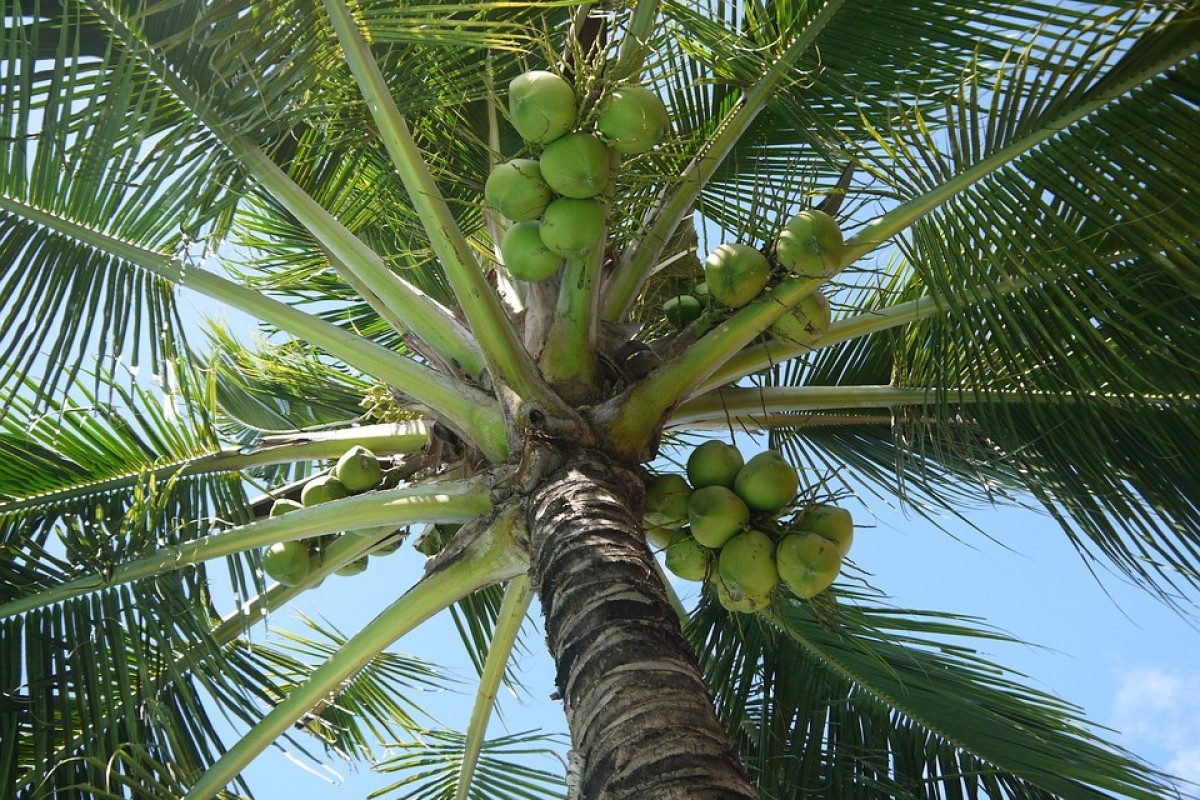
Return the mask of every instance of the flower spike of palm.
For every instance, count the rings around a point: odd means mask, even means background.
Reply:
[[[1098,736],[1076,710],[983,658],[974,647],[1005,638],[965,616],[886,610],[881,593],[837,579],[855,540],[853,495],[879,494],[928,517],[983,501],[1040,503],[1080,552],[1174,603],[1200,590],[1200,228],[1199,12],[1192,2],[911,1],[566,3],[235,0],[24,0],[7,6],[0,56],[0,769],[7,796],[210,798],[254,791],[245,769],[279,737],[367,760],[415,797],[748,798],[1160,798],[1174,794],[1172,779]],[[540,609],[569,732],[571,769],[530,765],[560,742],[535,733],[485,738],[500,684],[517,680],[513,656],[528,608]],[[389,648],[450,613],[482,678],[465,732],[431,729],[411,695],[444,675]],[[347,636],[320,627],[259,642],[256,625],[308,591],[357,593],[384,557],[422,565],[371,622]],[[258,336],[197,324],[185,300],[257,321]],[[737,429],[768,435],[763,452],[693,442]],[[699,604],[686,608],[672,581],[700,581]],[[222,716],[240,728],[231,742],[213,722]]]

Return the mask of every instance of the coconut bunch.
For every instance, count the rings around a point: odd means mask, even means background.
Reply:
[[[747,244],[724,243],[716,247],[708,256],[704,264],[704,280],[696,285],[691,293],[671,297],[662,304],[662,311],[668,321],[681,330],[710,312],[715,315],[744,306],[769,289],[773,275],[785,272],[792,276],[814,278],[829,277],[839,268],[844,248],[843,237],[835,218],[817,208],[799,212],[786,223],[767,254]],[[830,323],[830,307],[827,297],[818,289],[771,326],[769,334],[792,345],[811,345],[826,331]]]
[[[668,112],[659,97],[641,85],[621,85],[608,90],[600,99],[594,116],[585,125],[580,123],[579,107],[573,86],[559,75],[536,69],[519,75],[510,82],[508,98],[509,119],[517,132],[538,158],[515,158],[494,167],[485,184],[485,200],[513,223],[502,236],[499,245],[505,265],[516,279],[533,282],[552,278],[567,259],[581,258],[591,250],[603,232],[606,216],[605,204],[601,197],[611,181],[616,154],[634,154],[649,151],[660,141],[669,124]]]
[[[328,473],[309,480],[302,488],[299,502],[288,499],[277,499],[271,507],[270,516],[275,517],[303,508],[373,490],[379,486],[383,477],[382,467],[378,458],[367,448],[356,445],[344,453]],[[323,551],[334,537],[319,537],[311,540],[299,540],[277,543],[267,548],[263,556],[263,568],[268,576],[283,585],[292,586],[303,582],[322,562]],[[339,575],[354,575],[366,570],[369,556],[365,555],[335,571]],[[381,555],[392,552],[398,547],[400,539],[374,550],[374,554]]]
[[[797,471],[776,450],[767,450],[745,461],[737,447],[714,439],[695,448],[687,461],[687,477],[671,473],[652,476],[647,482],[645,523],[648,539],[665,550],[666,567],[681,579],[712,582],[722,605],[730,611],[754,612],[769,606],[781,582],[798,598],[809,599],[827,588],[836,577],[853,540],[853,521],[847,510],[823,503],[806,507],[785,523],[778,518],[791,507],[800,482]]]

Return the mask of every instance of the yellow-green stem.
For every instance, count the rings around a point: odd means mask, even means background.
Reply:
[[[497,295],[489,285],[429,169],[350,10],[342,0],[325,0],[327,13],[378,128],[384,144],[430,239],[434,251],[441,263],[478,344],[495,379],[509,387],[526,401],[547,408],[565,408],[544,382],[516,333]]]
[[[490,487],[483,479],[441,483],[372,492],[293,511],[286,515],[263,519],[191,541],[158,549],[147,555],[119,565],[107,573],[88,575],[0,605],[0,620],[111,586],[151,577],[188,565],[278,543],[338,532],[377,528],[386,525],[400,525],[420,521],[467,522],[491,510]]]
[[[481,588],[522,574],[528,566],[520,548],[509,536],[498,534],[494,536],[487,535],[476,541],[477,545],[429,574],[352,637],[302,684],[296,687],[207,771],[185,796],[185,800],[207,800],[217,794],[274,741],[331,693],[336,693],[340,687],[373,658],[409,631],[453,603]],[[493,530],[508,532],[507,526],[494,526]]]
[[[454,800],[466,800],[486,734],[487,726],[492,713],[509,658],[533,596],[528,575],[519,575],[509,582],[505,592],[480,679],[472,712],[466,733],[464,753]]]

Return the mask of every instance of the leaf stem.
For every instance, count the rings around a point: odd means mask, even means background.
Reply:
[[[496,293],[488,284],[466,239],[432,176],[424,159],[350,10],[343,0],[324,0],[327,13],[342,46],[344,54],[366,100],[386,148],[429,237],[434,251],[442,265],[488,366],[497,380],[514,390],[521,398],[544,408],[565,408],[541,378],[534,363],[520,341]]]
[[[753,426],[757,417],[780,413],[841,409],[877,409],[910,406],[1044,402],[1097,400],[1116,403],[1126,401],[1145,403],[1181,404],[1188,408],[1200,405],[1200,395],[1138,395],[1095,391],[995,390],[984,388],[897,387],[888,385],[859,386],[743,387],[717,389],[680,405],[673,411],[669,424],[673,426],[693,425],[716,421]]]
[[[158,549],[146,555],[119,565],[107,574],[91,574],[0,605],[0,620],[115,585],[152,577],[184,566],[278,543],[338,532],[377,528],[387,524],[397,526],[416,521],[467,522],[491,510],[490,487],[481,477],[470,480],[434,483],[411,487],[371,492],[294,511],[284,516],[262,519],[190,541]]]
[[[317,431],[264,437],[252,446],[221,449],[189,459],[156,464],[143,470],[0,502],[0,517],[25,509],[113,491],[131,486],[150,477],[161,480],[169,478],[220,472],[233,472],[261,466],[312,460],[337,458],[352,445],[360,444],[378,455],[408,454],[418,452],[428,440],[429,426],[424,420],[364,426],[333,431]]]
[[[237,132],[210,109],[197,92],[172,70],[169,63],[102,0],[88,0],[88,5],[132,51],[138,54],[147,67],[197,119],[201,121],[263,186],[298,219],[321,244],[342,263],[373,291],[364,298],[370,301],[377,297],[397,314],[381,315],[390,320],[402,319],[407,329],[444,358],[455,361],[471,375],[478,375],[484,367],[479,351],[470,335],[448,310],[391,271],[379,256],[309,195],[259,148]]]
[[[465,383],[254,290],[204,270],[192,269],[169,257],[125,241],[4,195],[0,194],[0,210],[22,217],[63,235],[115,256],[175,283],[238,309],[318,347],[356,368],[390,383],[429,408],[494,460],[503,460],[507,453],[507,439],[502,412],[492,397]]]
[[[602,423],[610,440],[628,456],[637,456],[670,409],[689,396],[721,366],[788,310],[794,307],[823,284],[823,279],[790,278],[781,282],[764,297],[739,310],[701,338],[679,357],[656,370],[640,382],[605,405],[604,411],[611,411],[613,417]]]
[[[625,251],[605,289],[605,303],[602,313],[605,320],[616,321],[626,314],[677,226],[693,206],[703,187],[763,109],[778,86],[788,75],[797,61],[814,43],[819,34],[838,12],[845,0],[829,0],[767,70],[759,81],[744,94],[740,101],[717,126],[714,134],[682,172],[678,182],[664,188],[654,206],[649,212],[633,245]]]
[[[185,796],[185,800],[206,800],[214,796],[274,741],[327,696],[338,691],[340,687],[373,658],[409,631],[458,600],[485,586],[523,574],[527,566],[519,547],[508,535],[509,526],[495,525],[489,530],[497,533],[482,537],[458,558],[442,563],[351,638],[302,684],[296,687],[207,771]]]
[[[533,597],[529,576],[523,573],[510,581],[505,591],[479,683],[465,739],[463,757],[454,800],[466,800],[485,738],[488,722],[492,713],[509,658]]]

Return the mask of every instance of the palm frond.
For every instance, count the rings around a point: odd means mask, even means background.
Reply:
[[[30,383],[3,399],[11,411],[0,419],[0,536],[4,557],[0,561],[0,594],[6,601],[88,572],[106,572],[119,562],[164,545],[194,539],[207,533],[210,520],[247,521],[249,516],[244,489],[235,473],[186,474],[186,464],[219,449],[202,410],[171,391],[153,392],[138,385],[125,386],[109,378],[100,378],[109,384],[110,397],[99,398],[76,386],[75,397],[58,403],[42,396]],[[252,585],[253,564],[234,557],[228,564],[239,585]]]
[[[844,591],[808,604],[782,598],[773,609],[775,625],[754,615],[729,615],[710,598],[696,610],[688,628],[714,692],[718,711],[736,738],[765,795],[779,800],[826,792],[849,798],[942,798],[946,797],[1083,798],[1094,800],[1114,794],[1150,799],[1174,796],[1163,777],[1099,738],[1081,722],[1078,709],[1019,684],[1018,677],[985,659],[976,649],[979,643],[1011,641],[971,620],[940,613],[895,610],[879,605],[875,597]]]
[[[471,800],[537,800],[566,797],[563,775],[559,770],[552,771],[533,765],[548,758],[559,760],[554,745],[561,745],[560,739],[540,733],[519,733],[487,740],[483,746],[472,784],[467,796]],[[418,741],[393,743],[398,754],[377,764],[375,770],[382,773],[402,773],[404,778],[372,793],[371,798],[387,796],[415,800],[443,800],[454,796],[466,744],[464,734],[450,731],[426,731]]]

